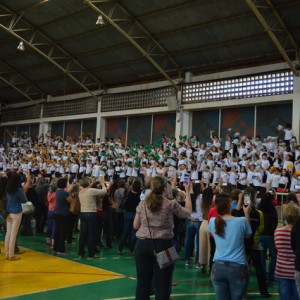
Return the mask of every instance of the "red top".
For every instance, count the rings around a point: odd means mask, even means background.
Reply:
[[[291,229],[286,226],[276,229],[274,236],[275,246],[277,250],[277,256],[275,272],[275,276],[281,278],[290,279],[294,280],[295,270],[295,255],[291,247]]]
[[[48,206],[48,210],[50,211],[54,211],[56,204],[55,191],[54,193],[48,192],[47,196]]]
[[[213,208],[210,208],[208,215],[208,223],[209,223],[211,218],[214,217],[218,217],[219,215],[217,212],[217,211],[216,207],[211,207]],[[209,233],[212,238],[214,236],[210,233]]]

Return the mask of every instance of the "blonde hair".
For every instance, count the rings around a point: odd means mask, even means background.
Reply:
[[[287,222],[287,224],[292,224],[298,219],[300,210],[298,206],[294,204],[289,204],[284,208],[283,212]]]
[[[151,185],[151,189],[152,191],[146,197],[145,201],[147,208],[151,211],[156,211],[160,209],[161,207],[164,196],[163,195],[165,189],[167,185],[167,177],[157,176],[153,178],[152,177]]]
[[[170,184],[168,182],[165,190],[164,195],[167,199],[172,200],[174,199],[173,194],[172,188]]]

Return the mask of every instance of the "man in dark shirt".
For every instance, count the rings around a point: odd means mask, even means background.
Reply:
[[[264,274],[261,262],[261,250],[262,250],[259,246],[255,241],[254,237],[258,230],[260,225],[260,215],[259,211],[255,207],[255,193],[253,188],[246,188],[243,193],[240,191],[236,208],[232,210],[232,215],[236,217],[243,217],[244,213],[242,207],[244,205],[251,205],[250,216],[250,224],[252,232],[251,236],[245,240],[245,250],[247,257],[251,260],[256,272],[257,281],[261,295],[266,298],[271,296],[268,291],[267,285],[266,278]],[[244,196],[247,194],[250,200],[250,203],[244,202]],[[236,195],[236,189],[235,192]]]

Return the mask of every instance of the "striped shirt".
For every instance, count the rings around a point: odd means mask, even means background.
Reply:
[[[291,247],[291,228],[285,226],[275,230],[274,241],[275,239],[275,246],[277,250],[277,256],[275,272],[275,276],[281,278],[290,279],[294,279],[295,269],[295,255]]]

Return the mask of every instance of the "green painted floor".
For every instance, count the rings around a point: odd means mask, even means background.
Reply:
[[[122,256],[117,256],[117,244],[111,249],[103,248],[100,254],[102,258],[95,260],[89,260],[85,259],[77,260],[77,245],[68,246],[68,255],[63,258],[73,260],[80,263],[107,270],[122,274],[126,277],[101,282],[85,284],[64,288],[41,292],[15,297],[11,297],[8,299],[39,300],[57,299],[62,300],[67,299],[78,300],[87,299],[85,300],[116,299],[134,299],[136,282],[135,275],[135,267],[134,258],[124,251]],[[172,299],[186,299],[190,300],[199,299],[215,299],[213,288],[209,281],[209,276],[194,268],[185,268],[183,258],[177,262],[173,279],[176,284],[172,290]],[[19,237],[18,241],[21,247],[24,247],[44,253],[52,255],[50,249],[45,245],[43,236],[35,236],[31,237]],[[258,291],[256,280],[252,274],[248,290],[247,299],[262,299]],[[269,291],[274,296],[270,299],[279,299],[278,295],[277,286],[270,286]],[[0,240],[4,241],[4,232],[0,232]],[[26,260],[26,252],[21,258]],[[57,276],[61,276],[61,280],[65,280],[61,274]],[[19,284],[22,285],[21,279]]]

